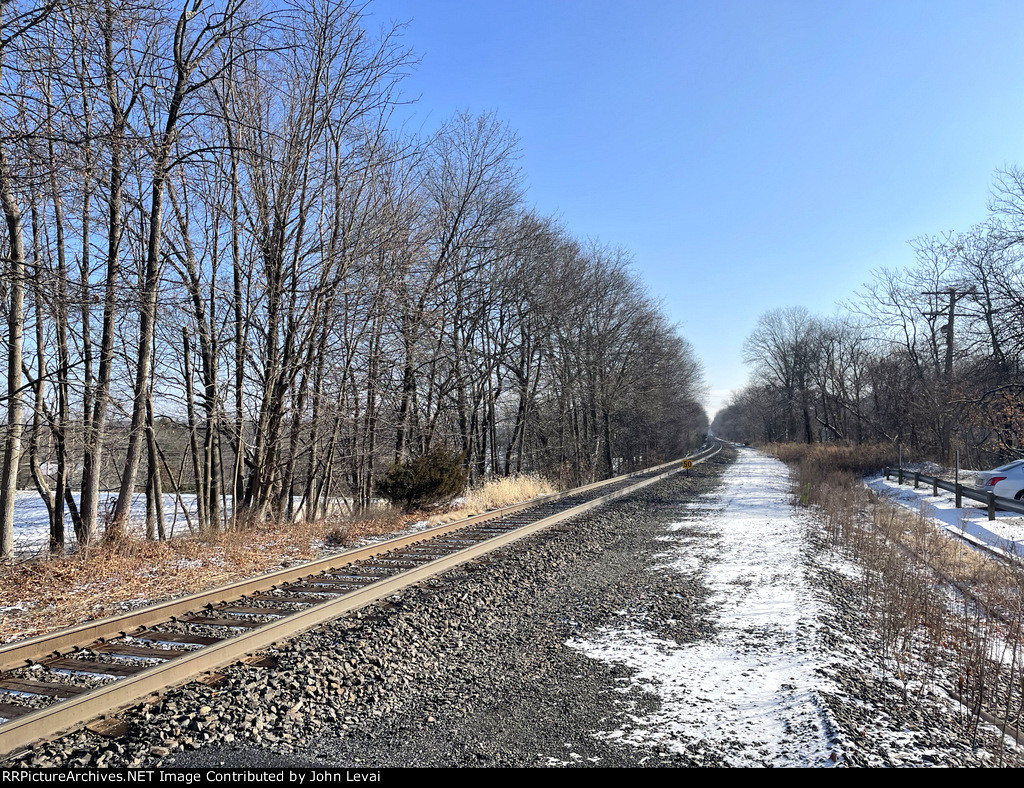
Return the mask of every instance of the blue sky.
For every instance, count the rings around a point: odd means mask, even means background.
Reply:
[[[908,239],[963,228],[983,220],[994,170],[1024,160],[1024,2],[789,2],[545,0],[374,0],[366,8],[376,21],[408,21],[403,39],[422,59],[403,87],[417,102],[407,110],[410,127],[430,129],[457,110],[495,111],[520,135],[529,200],[542,213],[558,215],[572,233],[630,249],[638,269],[703,360],[712,394],[709,412],[746,379],[741,346],[759,314],[774,307],[798,304],[828,315],[879,267],[904,265],[911,260]]]

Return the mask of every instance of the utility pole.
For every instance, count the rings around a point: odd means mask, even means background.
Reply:
[[[954,322],[956,315],[956,303],[966,296],[973,295],[977,292],[973,287],[962,290],[958,290],[954,285],[942,290],[934,291],[924,291],[921,295],[938,296],[948,296],[948,306],[942,309],[922,313],[927,317],[936,317],[943,314],[947,315],[947,322],[945,326],[940,327],[940,331],[945,334],[946,346],[945,350],[944,373],[948,379],[952,376],[954,340]]]
[[[948,306],[942,309],[922,313],[927,317],[936,317],[945,314],[947,318],[947,324],[939,328],[945,335],[945,355],[943,371],[947,386],[947,403],[953,399],[953,361],[954,339],[954,322],[956,315],[956,304],[963,298],[976,293],[976,289],[972,287],[960,290],[953,285],[942,290],[932,291],[924,291],[921,295],[936,296],[948,296]],[[951,427],[948,414],[942,417],[941,432],[942,449],[946,455],[947,466],[951,461]]]

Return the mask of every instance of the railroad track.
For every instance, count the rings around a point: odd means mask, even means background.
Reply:
[[[694,455],[641,471],[519,504],[185,597],[0,647],[0,760],[106,716],[112,730],[117,724],[108,715],[194,679],[216,682],[215,670],[239,661],[421,581],[679,472],[686,459],[698,464],[721,451],[721,444],[717,440]]]

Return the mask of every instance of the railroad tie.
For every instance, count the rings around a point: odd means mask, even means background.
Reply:
[[[9,678],[0,680],[0,690],[5,690],[22,693],[58,698],[70,698],[88,691],[86,688],[55,682]]]
[[[143,640],[149,642],[161,642],[176,643],[188,645],[203,646],[212,645],[221,642],[222,638],[209,636],[195,635],[188,633],[166,632],[155,630],[148,630],[142,633],[132,635],[133,639]]]
[[[213,612],[224,612],[240,614],[269,615],[279,617],[290,615],[297,611],[279,608],[267,607],[264,608],[252,606],[238,605],[230,605],[225,607],[215,608]]]
[[[117,677],[128,677],[147,669],[150,665],[139,665],[123,663],[95,662],[83,659],[67,658],[57,658],[42,661],[41,664],[51,669],[112,676]]]
[[[139,646],[117,643],[108,643],[100,646],[89,647],[89,650],[96,652],[129,657],[151,658],[163,660],[169,660],[188,653],[187,649],[167,649]]]
[[[254,629],[262,626],[267,622],[255,622],[248,620],[237,618],[238,619],[219,617],[193,616],[181,619],[182,623],[195,624],[200,624],[209,626]]]
[[[4,718],[9,720],[13,720],[25,715],[36,710],[31,707],[5,703],[0,703],[0,718]]]

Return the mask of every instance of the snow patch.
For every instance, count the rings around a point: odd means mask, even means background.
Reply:
[[[603,628],[589,638],[572,640],[568,644],[592,658],[625,665],[634,671],[623,691],[637,688],[658,696],[660,708],[643,716],[631,716],[621,729],[604,735],[638,746],[660,743],[683,753],[686,743],[703,742],[720,752],[731,765],[821,766],[831,764],[828,725],[817,692],[828,687],[816,671],[823,663],[817,636],[819,605],[803,572],[803,528],[790,501],[789,473],[782,462],[742,449],[738,460],[715,495],[724,503],[700,518],[671,525],[670,532],[684,528],[705,530],[706,539],[681,541],[676,547],[678,571],[692,571],[695,562],[704,566],[717,636],[696,643],[681,645],[635,627]]]

